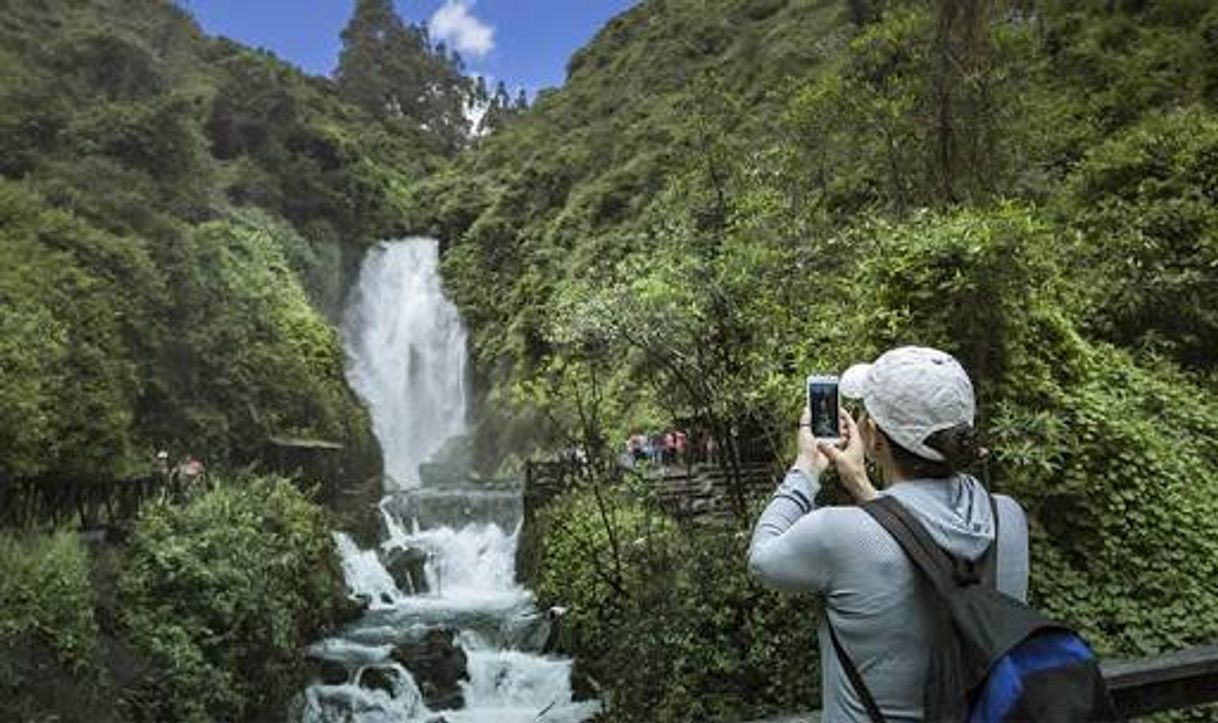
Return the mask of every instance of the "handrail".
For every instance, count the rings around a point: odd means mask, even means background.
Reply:
[[[1188,708],[1218,701],[1218,645],[1203,645],[1152,656],[1103,662],[1101,668],[1119,710],[1127,717],[1134,718],[1158,712]]]
[[[1117,659],[1101,662],[1101,670],[1119,712],[1127,719],[1137,718],[1160,712],[1186,709],[1218,702],[1218,645],[1201,645],[1171,652],[1132,659]],[[806,723],[820,720],[820,712],[807,712],[754,721],[751,723]]]

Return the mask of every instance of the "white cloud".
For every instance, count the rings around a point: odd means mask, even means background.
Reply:
[[[429,31],[433,40],[443,40],[462,54],[475,57],[483,57],[494,48],[494,28],[472,14],[474,0],[445,0],[443,5],[432,15],[429,25]]]

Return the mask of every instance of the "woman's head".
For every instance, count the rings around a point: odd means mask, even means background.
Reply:
[[[923,347],[901,347],[882,354],[874,363],[854,365],[844,373],[839,384],[843,396],[862,400],[868,415],[862,429],[868,450],[877,461],[891,464],[906,477],[946,477],[974,463],[980,452],[974,427],[975,403],[972,385],[962,366],[950,354]]]

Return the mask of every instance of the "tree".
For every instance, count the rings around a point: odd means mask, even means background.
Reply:
[[[465,102],[472,90],[470,80],[461,74],[455,60],[443,50],[431,47],[426,30],[420,26],[407,24],[395,13],[391,0],[359,0],[352,18],[342,33],[343,47],[340,55],[337,79],[340,94],[382,120],[409,119],[433,133],[451,147],[455,147],[469,130],[463,113]]]

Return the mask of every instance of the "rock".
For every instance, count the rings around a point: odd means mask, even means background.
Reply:
[[[348,680],[348,672],[345,666],[339,661],[327,659],[320,659],[316,661],[317,667],[317,676],[324,685],[340,685],[345,684]]]
[[[571,678],[572,702],[580,702],[601,698],[601,686],[590,674],[586,666],[577,659],[572,663]]]
[[[381,515],[378,505],[384,494],[383,479],[378,475],[355,481],[345,481],[330,505],[337,515],[337,527],[346,531],[363,550],[376,546],[381,538]]]
[[[348,598],[344,598],[343,602],[337,613],[337,623],[341,625],[354,622],[362,617],[368,610],[371,604],[371,596],[361,593]]]
[[[397,690],[394,679],[397,674],[392,668],[372,667],[366,667],[361,670],[358,677],[358,683],[360,687],[370,690],[382,690],[391,697],[395,697]]]
[[[461,708],[464,703],[459,681],[468,680],[467,657],[464,651],[455,644],[455,634],[452,630],[441,628],[429,631],[420,642],[399,644],[391,654],[391,658],[409,670],[414,678],[428,708]]]
[[[546,618],[548,623],[548,627],[544,641],[541,648],[542,654],[552,654],[558,651],[561,639],[562,625],[562,618],[566,613],[568,608],[563,606],[553,606],[546,611]]]
[[[473,448],[472,439],[461,434],[450,438],[443,443],[440,448],[419,466],[418,471],[420,480],[426,487],[442,486],[455,487],[465,483],[471,478],[471,463]]]
[[[394,548],[381,553],[381,560],[382,564],[392,577],[398,589],[407,594],[419,594],[428,592],[424,567],[428,557],[426,552],[413,548],[406,549]]]

